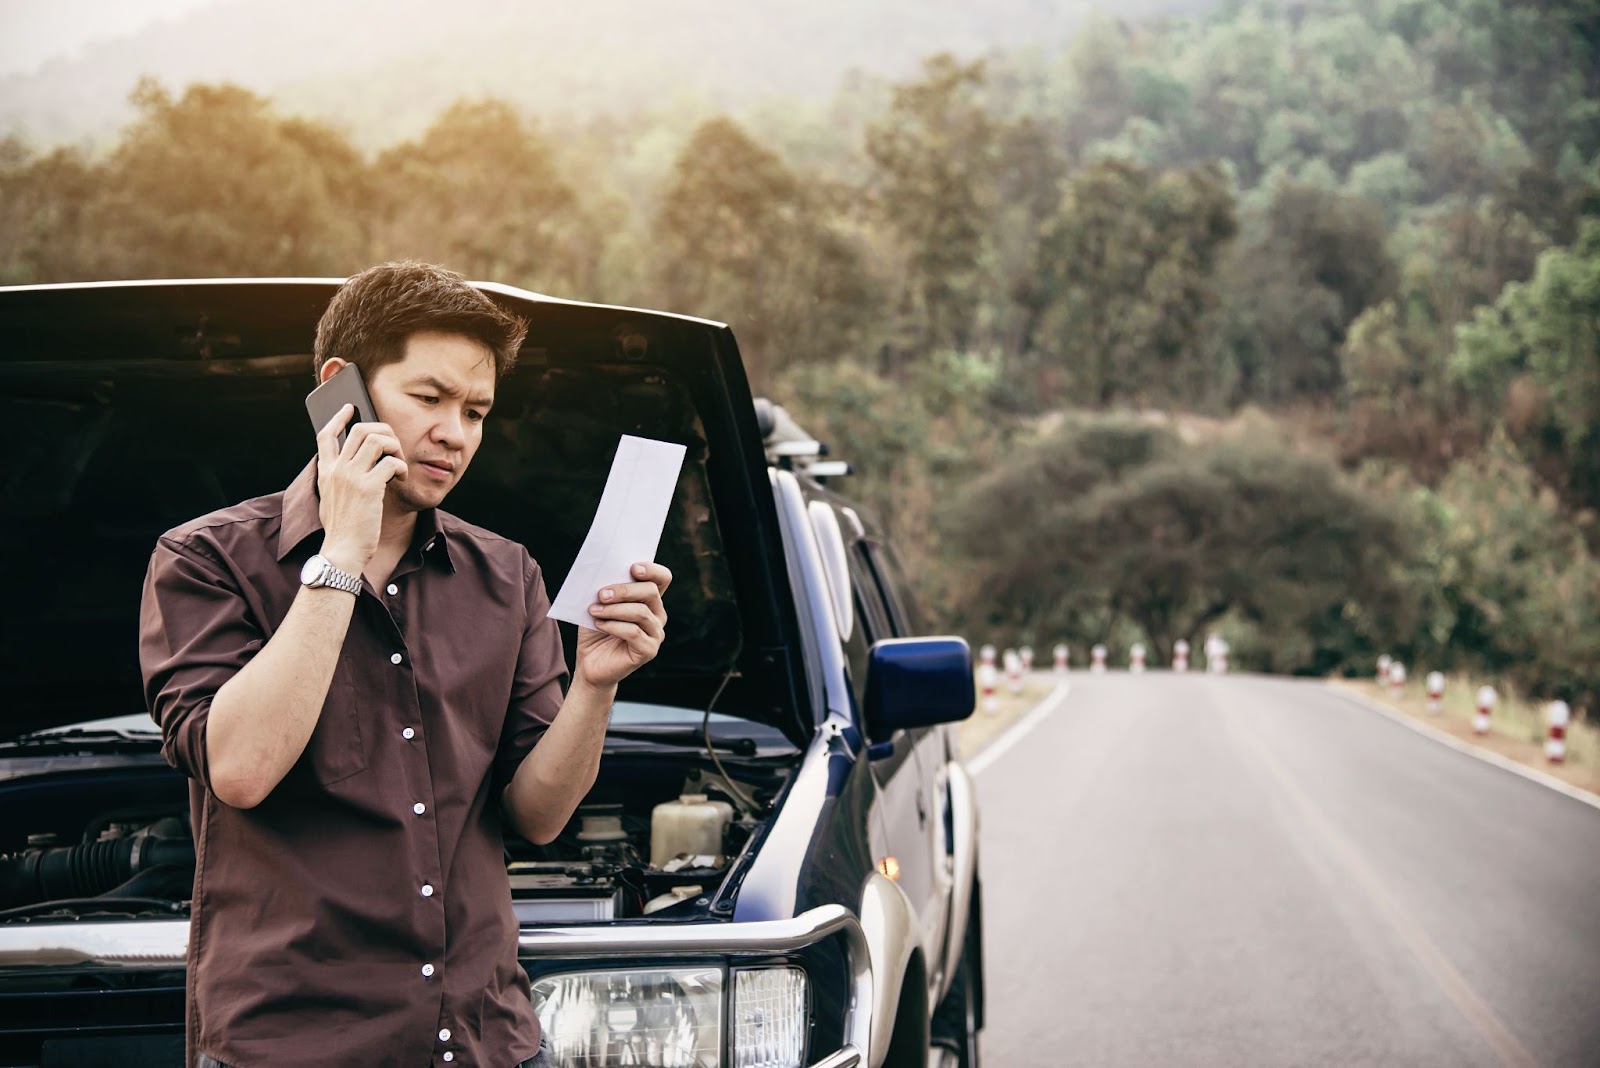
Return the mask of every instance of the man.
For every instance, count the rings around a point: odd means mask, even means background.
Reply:
[[[597,591],[592,628],[581,628],[570,687],[540,570],[524,548],[439,510],[477,451],[498,378],[512,366],[527,328],[455,274],[427,264],[381,264],[350,279],[332,299],[318,326],[313,358],[319,383],[352,362],[362,370],[379,423],[354,423],[348,405],[316,435],[317,457],[284,492],[244,502],[189,522],[160,537],[146,578],[139,645],[149,707],[163,731],[166,759],[190,776],[196,871],[189,948],[188,1043],[196,1065],[448,1065],[493,1068],[546,1064],[526,977],[516,960],[516,927],[503,858],[503,823],[535,843],[553,840],[594,782],[616,683],[654,656],[664,635],[667,568],[640,562],[631,581]]]

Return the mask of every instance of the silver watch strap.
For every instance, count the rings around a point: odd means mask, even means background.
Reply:
[[[362,588],[362,580],[360,576],[351,574],[336,567],[330,562],[325,562],[322,577],[322,585],[343,591],[358,596]]]
[[[362,588],[362,578],[358,575],[352,575],[329,564],[327,571],[327,584],[352,594],[359,595]]]

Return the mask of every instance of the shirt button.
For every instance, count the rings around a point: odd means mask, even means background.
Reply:
[[[398,588],[397,584],[389,583],[386,588],[388,594],[392,596],[398,594]]]
[[[439,1031],[438,1036],[440,1041],[443,1042],[449,1041],[451,1037],[451,1032],[448,1028],[444,1028]]]
[[[413,807],[414,814],[420,815],[424,814],[426,810],[425,804],[421,802],[416,802]]]
[[[421,969],[421,973],[425,978],[433,975],[435,970],[433,964],[429,963],[423,965]]]
[[[432,896],[434,892],[434,887],[430,884],[424,884],[420,889],[421,895],[426,898]],[[444,1040],[448,1038],[448,1033],[441,1036]]]
[[[453,1061],[453,1053],[448,1051],[443,1054],[442,1058],[444,1061],[449,1062]]]
[[[407,740],[414,738],[415,734],[414,728],[407,727],[403,729],[402,734],[403,738]]]
[[[403,659],[402,654],[397,652],[391,655],[390,659],[392,664],[397,665],[401,664]]]

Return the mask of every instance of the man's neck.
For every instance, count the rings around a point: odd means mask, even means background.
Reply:
[[[399,557],[409,548],[414,535],[418,513],[400,502],[391,494],[385,497],[383,515],[380,526],[379,553]]]

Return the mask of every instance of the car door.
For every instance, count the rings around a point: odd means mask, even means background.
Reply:
[[[931,979],[941,967],[948,900],[949,877],[942,856],[942,811],[935,801],[936,779],[943,762],[930,760],[929,749],[940,743],[937,729],[898,730],[893,738],[871,740],[881,746],[892,744],[894,751],[873,761],[873,770],[883,783],[885,815],[899,867],[899,883],[918,914],[919,936]],[[894,611],[874,571],[868,537],[856,536],[847,547],[852,587],[868,642],[910,635],[907,627],[896,623]]]
[[[948,765],[945,733],[948,727],[936,726],[912,732],[912,759],[916,766],[918,827],[917,861],[919,886],[924,887],[918,906],[931,979],[941,977],[954,874],[954,846],[949,811]],[[870,589],[881,623],[893,637],[910,637],[925,634],[923,617],[890,546],[868,535],[859,539],[852,555],[859,559],[860,582]]]

